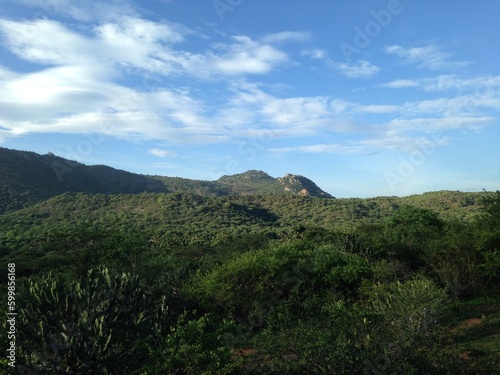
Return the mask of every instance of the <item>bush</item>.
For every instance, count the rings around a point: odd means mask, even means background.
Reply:
[[[428,373],[429,369],[439,365],[435,363],[429,363],[421,353],[437,336],[439,329],[443,324],[443,319],[448,315],[449,299],[445,290],[438,287],[430,280],[421,276],[402,282],[398,281],[386,284],[369,284],[362,288],[364,298],[360,305],[370,313],[373,318],[367,329],[370,337],[366,344],[366,350],[372,358],[366,358],[366,362],[377,369],[378,373],[419,373],[418,369],[426,368],[424,372]]]
[[[252,374],[344,374],[361,373],[362,364],[357,332],[353,322],[360,319],[357,312],[340,300],[330,302],[317,311],[314,317],[298,320],[288,319],[295,314],[280,307],[280,312],[275,314],[270,320],[269,326],[256,336],[256,351],[259,358],[259,366],[254,366]]]
[[[413,266],[421,266],[420,258],[423,252],[429,245],[432,240],[440,236],[444,225],[435,212],[425,209],[408,206],[401,206],[394,214],[391,218],[386,221],[384,232],[389,248],[388,253],[393,254],[396,258]]]
[[[317,247],[312,243],[297,240],[290,242],[276,243],[264,250],[247,252],[205,273],[201,272],[195,277],[190,287],[191,294],[207,308],[222,311],[229,317],[244,319],[251,327],[260,328],[265,324],[266,316],[277,306],[286,301],[293,302],[298,309],[303,308],[306,301],[317,295],[320,302],[320,296],[329,293],[350,294],[356,291],[363,277],[370,273],[370,266],[367,260],[356,254],[349,254],[327,245]]]
[[[490,278],[495,276],[494,266],[495,258],[495,253],[481,249],[481,230],[473,224],[466,225],[459,223],[449,223],[446,228],[442,237],[438,240],[434,241],[433,245],[427,250],[424,258],[428,268],[448,290],[458,296],[469,296],[477,294],[485,288]]]
[[[235,325],[229,321],[225,320],[219,323],[214,320],[212,316],[207,315],[189,320],[188,314],[184,313],[180,316],[176,325],[171,328],[169,333],[158,348],[152,348],[153,364],[147,366],[140,374],[206,374],[234,374],[239,363],[233,356],[233,352],[231,346],[231,337],[235,331]]]

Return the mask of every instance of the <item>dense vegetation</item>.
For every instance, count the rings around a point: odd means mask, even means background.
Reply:
[[[0,252],[2,269],[12,262],[16,264],[16,324],[17,372],[33,374],[500,374],[500,192],[466,193],[442,191],[402,198],[332,199],[288,194],[236,195],[217,196],[188,193],[97,194],[69,192],[0,215]],[[6,302],[7,272],[2,272],[1,292]],[[228,186],[253,184],[225,177]],[[6,333],[0,339],[3,348],[8,347]],[[263,174],[253,172],[254,177],[268,179]],[[7,322],[3,319],[3,331],[7,332]]]
[[[202,181],[176,177],[150,176],[127,172],[102,165],[88,166],[75,161],[62,158],[51,153],[40,155],[33,152],[19,151],[0,147],[0,214],[26,207],[32,204],[66,192],[79,192],[109,194],[134,194],[146,192],[187,192],[207,196],[225,196],[239,194],[255,195],[270,194],[304,195],[331,198],[329,194],[323,191],[313,182],[305,177],[288,174],[281,178],[274,178],[261,171],[254,170],[231,176],[223,176],[217,181]]]
[[[331,199],[280,195],[209,197],[186,193],[118,195],[67,193],[18,211],[0,215],[0,245],[3,269],[10,263],[16,263],[18,320],[18,370],[32,369],[38,373],[237,374],[427,373],[498,374],[498,347],[500,259],[500,194],[439,192],[405,198]],[[473,318],[481,323],[471,328],[462,325]]]

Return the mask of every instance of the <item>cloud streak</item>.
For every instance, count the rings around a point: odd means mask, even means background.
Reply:
[[[364,78],[372,76],[379,72],[381,68],[365,60],[359,60],[353,63],[339,62],[329,57],[327,50],[315,48],[302,51],[302,55],[310,58],[314,60],[322,61],[328,67],[349,78]]]
[[[419,67],[434,70],[452,69],[461,68],[469,65],[469,62],[463,61],[452,61],[448,59],[452,56],[452,54],[443,50],[436,45],[432,44],[420,47],[406,47],[398,45],[393,45],[387,46],[383,49],[386,53],[395,55],[402,59],[403,63],[416,65]]]

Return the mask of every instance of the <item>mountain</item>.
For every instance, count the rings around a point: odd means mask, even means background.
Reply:
[[[145,192],[188,192],[208,196],[222,196],[242,194],[283,194],[304,195],[331,198],[329,194],[323,191],[313,182],[305,177],[287,174],[284,178],[274,178],[261,171],[250,171],[240,174],[229,176],[224,176],[215,181],[202,181],[176,177],[152,176],[132,173],[102,165],[89,166],[78,162],[62,158],[50,153],[42,155],[33,152],[13,150],[0,147],[0,213],[16,210],[60,194],[68,192],[77,192],[109,194],[135,194]]]
[[[322,190],[312,181],[300,175],[287,174],[281,178],[274,178],[262,171],[255,170],[251,170],[244,173],[228,176],[223,176],[215,182],[220,186],[236,194],[277,194],[290,193],[294,195],[322,197],[327,198],[334,198],[330,195]]]

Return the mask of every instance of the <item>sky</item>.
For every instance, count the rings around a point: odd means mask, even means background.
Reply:
[[[137,173],[211,180],[253,169],[262,170],[277,178],[289,173],[306,176],[335,197],[402,196],[440,190],[482,191],[500,189],[500,2],[496,0],[369,0],[119,0],[3,0],[0,4],[0,147],[54,154],[89,165],[102,164]]]

